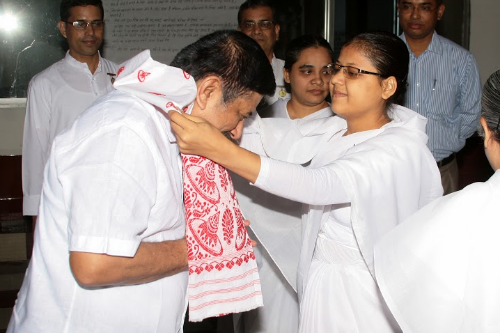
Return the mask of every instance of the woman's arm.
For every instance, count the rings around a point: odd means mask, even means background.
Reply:
[[[273,160],[250,152],[229,141],[220,131],[202,119],[172,111],[169,114],[171,118],[171,125],[177,138],[179,147],[182,153],[204,156],[238,174],[253,183],[258,187],[270,193],[296,201],[309,204],[320,205],[350,202],[347,194],[343,188],[339,178],[330,166],[314,169],[308,169],[299,165]]]
[[[333,165],[327,165],[316,169],[306,168],[298,165],[271,159],[266,157],[262,157],[261,162],[261,170],[254,185],[268,192],[295,201],[313,205],[325,205],[351,202],[344,188],[341,181],[337,174],[333,169]]]

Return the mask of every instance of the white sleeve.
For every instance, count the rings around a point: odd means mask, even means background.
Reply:
[[[260,135],[257,133],[250,133],[248,134],[244,134],[239,142],[240,147],[241,147],[254,153],[261,155],[266,155],[263,147]]]
[[[264,150],[260,133],[259,119],[260,117],[256,111],[247,119],[245,119],[242,135],[240,139],[237,142],[239,146],[245,149],[260,155],[266,155]]]
[[[51,118],[51,112],[49,102],[47,99],[48,94],[45,90],[45,86],[38,81],[32,80],[29,84],[25,119],[24,126],[22,160],[23,207],[23,215],[36,216],[38,212],[43,180],[43,173],[50,147],[49,129]]]
[[[351,202],[338,176],[328,165],[320,168],[314,169],[306,168],[299,165],[289,163],[275,160],[261,156],[261,168],[257,179],[254,185],[265,191],[291,200],[307,204],[316,205],[324,205]]]
[[[69,216],[69,250],[132,257],[145,236],[151,210],[155,203],[158,184],[158,155],[153,153],[152,148],[132,128],[121,127],[94,135],[68,151],[63,151],[58,157],[58,179],[63,188],[66,211]],[[173,186],[165,182],[162,186]]]

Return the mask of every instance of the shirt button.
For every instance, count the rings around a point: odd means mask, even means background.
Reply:
[[[417,83],[416,86],[419,87],[419,83]]]

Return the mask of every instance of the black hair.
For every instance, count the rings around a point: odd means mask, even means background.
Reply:
[[[92,5],[97,7],[100,8],[101,12],[102,19],[104,19],[104,9],[101,0],[62,0],[60,6],[60,20],[66,23],[70,15],[70,10],[72,7],[81,6],[85,6]]]
[[[317,48],[321,47],[325,48],[328,52],[332,60],[334,59],[333,51],[330,45],[324,38],[320,36],[307,35],[303,35],[292,40],[288,45],[285,56],[285,63],[284,68],[290,71],[292,67],[298,60],[302,51],[312,47]]]
[[[276,10],[274,5],[271,1],[267,0],[247,0],[239,7],[238,14],[237,19],[238,17],[238,26],[241,26],[242,20],[243,12],[248,9],[252,9],[258,7],[269,7],[271,10],[273,15],[272,20],[276,22]]]
[[[405,95],[407,86],[407,80],[409,64],[409,52],[405,43],[397,36],[391,33],[379,31],[380,32],[371,32],[358,34],[345,43],[343,47],[350,46],[356,47],[363,52],[365,56],[383,77],[395,76],[397,83],[397,88],[395,92],[386,102],[387,109],[393,104],[403,105]]]
[[[184,48],[177,54],[170,65],[182,69],[188,73],[197,81],[211,75],[215,75],[221,78],[224,102],[228,103],[249,92],[256,92],[262,95],[270,95],[274,94],[276,87],[273,71],[270,62],[259,44],[243,33],[235,30],[220,30],[205,36]]]
[[[485,120],[488,128],[494,135],[495,140],[500,143],[500,70],[497,70],[488,78],[483,87],[482,97],[481,104],[481,115]],[[479,128],[479,134],[484,137],[484,131],[480,125]]]

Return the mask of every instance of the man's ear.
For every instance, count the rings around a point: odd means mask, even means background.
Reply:
[[[283,69],[284,81],[289,84],[290,84],[290,74],[288,70],[284,68]]]
[[[280,25],[276,23],[275,26],[276,41],[280,40],[279,39]]]
[[[438,8],[437,16],[437,20],[441,20],[443,15],[444,15],[445,9],[445,5],[443,4],[441,4]]]
[[[219,102],[222,94],[222,84],[221,80],[218,76],[212,75],[206,77],[202,79],[197,82],[197,93],[195,101],[199,108],[203,110],[207,108],[208,105],[212,102]]]
[[[396,91],[397,87],[397,82],[395,77],[394,76],[390,76],[389,78],[383,80],[382,83],[382,98],[386,100],[390,98]]]
[[[66,29],[66,23],[62,21],[59,21],[58,23],[58,27],[60,31],[60,32],[64,38],[67,38]]]

